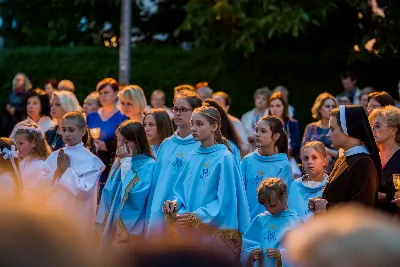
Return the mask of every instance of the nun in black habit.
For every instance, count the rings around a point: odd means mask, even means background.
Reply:
[[[379,151],[376,145],[365,110],[360,106],[342,106],[331,111],[330,125],[330,129],[327,135],[330,139],[333,147],[344,150],[344,155],[338,158],[323,190],[322,198],[314,198],[309,200],[309,209],[316,213],[324,213],[326,209],[336,204],[354,202],[360,203],[370,207],[374,207],[377,196],[378,186],[382,179],[381,164],[379,156]]]

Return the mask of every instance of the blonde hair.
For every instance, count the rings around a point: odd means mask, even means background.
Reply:
[[[17,73],[14,77],[12,83],[12,89],[14,92],[17,88],[16,87],[16,78],[19,74],[20,75],[24,77],[24,91],[26,92],[30,90],[31,88],[32,90],[32,84],[29,79],[26,75],[27,74],[21,73]]]
[[[120,91],[118,93],[118,99],[125,99],[132,103],[139,111],[140,113],[144,113],[145,110],[147,105],[147,102],[143,91],[142,88],[136,85],[130,85],[125,87]]]
[[[28,124],[26,125],[17,125],[16,128],[15,132],[14,137],[18,135],[25,135],[25,136],[29,143],[33,143],[34,145],[33,149],[32,150],[31,159],[39,159],[44,160],[50,155],[51,151],[51,150],[48,144],[44,135],[40,130],[35,124]]]
[[[72,81],[70,80],[61,80],[58,84],[57,89],[61,91],[68,91],[74,93],[75,89],[75,87]]]
[[[52,98],[54,98],[56,95],[59,99],[60,103],[62,107],[66,113],[73,111],[82,111],[82,108],[79,103],[76,97],[72,92],[68,91],[55,91],[53,94]]]
[[[217,124],[217,129],[215,133],[215,142],[218,144],[223,144],[227,147],[230,152],[232,152],[231,146],[230,145],[227,139],[223,136],[222,137],[221,128],[222,123],[221,116],[216,108],[209,106],[202,106],[197,108],[192,112],[202,115],[210,124]]]
[[[313,148],[325,161],[324,171],[325,170],[326,170],[328,166],[328,156],[325,145],[322,142],[318,141],[312,141],[305,143],[305,145],[301,148],[302,155],[306,148]],[[303,157],[301,157],[301,160],[303,160]]]
[[[400,109],[394,106],[389,105],[382,108],[376,109],[375,109],[371,112],[368,118],[370,122],[374,120],[374,119],[378,117],[382,117],[386,122],[388,127],[393,128],[397,128],[396,137],[395,135],[395,140],[397,144],[400,144]]]
[[[332,95],[326,92],[325,92],[323,93],[322,93],[317,97],[311,110],[312,114],[312,117],[317,120],[321,120],[321,116],[319,112],[323,105],[326,100],[328,99],[333,100],[337,108],[338,104],[336,98]]]

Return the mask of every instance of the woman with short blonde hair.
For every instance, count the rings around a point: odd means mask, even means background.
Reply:
[[[141,87],[134,85],[129,85],[125,87],[118,93],[119,105],[121,111],[124,115],[129,117],[131,121],[132,120],[138,122],[143,123],[145,108],[146,110],[147,102],[144,93]]]
[[[55,91],[52,96],[50,103],[50,114],[56,124],[56,125],[45,132],[46,139],[53,151],[60,149],[64,146],[61,135],[61,128],[59,125],[63,116],[67,113],[73,111],[82,111],[82,108],[79,103],[75,95],[68,91]],[[87,136],[85,140],[87,142]]]

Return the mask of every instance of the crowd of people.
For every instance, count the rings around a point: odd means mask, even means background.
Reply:
[[[311,109],[311,115],[316,121],[307,125],[302,138],[295,108],[288,103],[289,92],[283,85],[271,90],[266,87],[257,89],[254,94],[254,108],[242,116],[241,120],[229,114],[232,101],[227,92],[215,92],[205,81],[193,86],[185,84],[175,87],[173,102],[170,108],[165,104],[165,93],[161,90],[152,91],[149,106],[142,88],[136,85],[123,86],[111,78],[102,79],[81,105],[75,95],[75,86],[72,81],[50,79],[44,82],[43,89],[33,88],[27,76],[21,72],[14,77],[13,86],[2,122],[0,144],[0,198],[3,203],[19,203],[59,212],[71,220],[81,236],[92,239],[100,251],[110,252],[119,247],[140,245],[143,241],[159,238],[168,234],[181,239],[193,239],[243,266],[292,266],[307,256],[295,254],[302,249],[283,242],[289,233],[299,237],[304,222],[350,203],[357,203],[377,210],[396,221],[400,213],[400,164],[400,110],[390,94],[368,87],[360,90],[352,73],[346,72],[341,75],[344,92],[336,97],[326,92],[320,93]]]

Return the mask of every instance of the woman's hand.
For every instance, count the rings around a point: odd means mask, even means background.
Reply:
[[[272,248],[270,248],[266,250],[266,253],[269,258],[278,258],[281,254],[280,255],[280,250],[278,249]]]
[[[399,208],[400,206],[400,196],[399,192],[396,192],[395,197],[395,199],[390,202],[395,203]]]
[[[179,227],[187,227],[191,226],[190,218],[190,214],[186,214],[188,213],[184,214],[179,214],[181,215],[177,214],[176,217],[176,225]]]
[[[255,249],[254,248],[251,252],[251,256],[254,262],[258,260],[262,257],[262,250],[259,248]]]
[[[126,144],[123,144],[125,145],[119,147],[116,152],[116,154],[120,159],[128,157],[132,157],[133,155],[133,153],[131,149],[126,146]]]
[[[385,202],[386,200],[386,196],[387,198],[386,193],[384,193],[378,192],[378,202]]]
[[[102,141],[98,139],[95,139],[94,142],[95,147],[97,152],[102,151],[108,151],[107,147],[106,146],[105,142]]]
[[[15,108],[12,106],[10,105],[12,104],[7,104],[6,109],[11,116],[14,116],[15,112]]]
[[[165,201],[162,207],[162,212],[165,214],[171,214],[176,213],[176,203],[177,202],[168,200],[166,201]]]
[[[308,206],[310,210],[310,211],[315,213],[316,214],[322,214],[326,212],[326,206],[328,203],[328,201],[324,199],[320,198],[311,198],[310,197]]]

